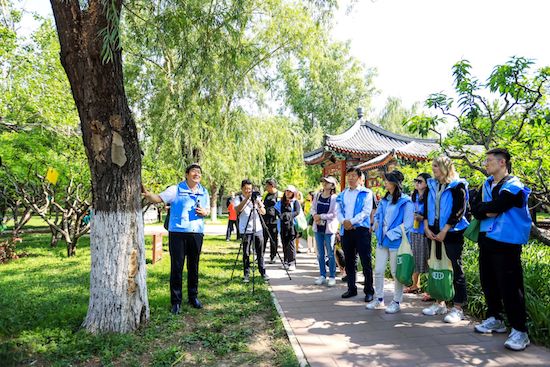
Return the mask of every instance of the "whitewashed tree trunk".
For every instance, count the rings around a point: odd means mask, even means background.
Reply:
[[[132,213],[126,212],[111,213],[99,212],[95,213],[91,222],[91,231],[90,235],[91,251],[90,298],[87,316],[83,324],[86,329],[92,333],[105,332],[128,332],[136,329],[149,319],[149,310],[146,283],[146,271],[142,214],[140,210]]]
[[[214,222],[218,221],[217,220],[217,206],[213,205],[215,206],[211,206],[210,210],[212,211],[210,213],[211,219]]]

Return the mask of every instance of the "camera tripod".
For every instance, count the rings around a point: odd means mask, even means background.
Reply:
[[[237,255],[235,259],[230,280],[230,282],[233,278],[234,272],[242,249],[244,257],[244,245],[246,240],[251,248],[252,256],[252,291],[254,294],[255,286],[255,275],[256,253],[255,249],[256,241],[256,215],[260,219],[260,223],[264,231],[268,236],[271,242],[277,244],[277,239],[273,239],[271,235],[268,230],[264,220],[258,210],[257,205],[255,198],[251,200],[252,204],[252,209],[246,223],[244,227],[245,228],[244,233],[241,233],[241,241]],[[284,266],[284,262],[280,255],[276,245],[276,254],[280,261],[290,281],[291,277],[288,271],[287,267]],[[246,230],[251,219],[253,220],[252,225],[253,229],[253,233],[251,234],[246,233]],[[250,241],[247,241],[247,235],[250,239]],[[260,245],[263,247],[263,244]]]

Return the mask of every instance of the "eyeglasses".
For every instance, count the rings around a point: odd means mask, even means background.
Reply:
[[[424,182],[426,181],[419,179],[414,179],[415,184],[425,183]]]
[[[500,158],[487,158],[481,163],[486,164],[487,164],[494,161],[498,161],[503,160],[502,158],[498,159]]]

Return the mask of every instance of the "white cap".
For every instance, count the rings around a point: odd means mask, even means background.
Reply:
[[[290,191],[294,193],[297,193],[297,191],[296,187],[292,185],[288,185],[285,189],[285,191]]]

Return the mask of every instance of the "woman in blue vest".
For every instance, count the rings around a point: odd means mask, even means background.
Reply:
[[[526,348],[530,343],[527,333],[525,300],[521,259],[522,246],[528,242],[532,222],[527,205],[531,190],[523,185],[517,177],[510,175],[511,167],[510,156],[507,149],[497,149],[488,150],[485,165],[487,172],[490,176],[483,185],[481,198],[478,197],[472,208],[473,215],[480,221],[479,246],[479,261],[480,279],[487,306],[487,319],[475,326],[475,331],[482,333],[503,333],[507,331],[502,315],[504,310],[512,330],[504,345],[506,348],[518,351]]]
[[[414,190],[411,198],[414,208],[414,223],[410,233],[411,241],[411,246],[415,262],[415,270],[413,274],[413,284],[404,290],[405,293],[418,293],[420,290],[420,273],[428,273],[427,257],[428,259],[428,241],[424,233],[424,210],[427,200],[428,191],[427,184],[427,180],[431,178],[431,175],[427,173],[421,173],[414,180],[415,190]]]
[[[285,190],[282,198],[275,204],[275,208],[278,218],[278,228],[281,238],[283,249],[284,263],[282,267],[292,271],[297,269],[295,263],[296,257],[296,251],[295,240],[297,236],[297,232],[294,226],[294,220],[300,213],[302,209],[298,200],[297,199],[297,189],[292,185],[288,185]]]
[[[395,170],[385,175],[385,187],[387,191],[386,195],[380,202],[375,215],[375,220],[374,229],[377,239],[375,267],[374,274],[375,298],[367,304],[366,308],[371,309],[384,308],[384,275],[387,261],[389,260],[391,273],[394,279],[394,292],[393,299],[389,306],[385,309],[386,313],[392,314],[400,311],[400,305],[403,295],[403,284],[398,281],[395,277],[397,262],[397,252],[402,240],[403,230],[407,236],[413,226],[414,216],[414,208],[410,197],[402,192],[402,182],[405,176],[399,171]]]
[[[443,320],[448,323],[456,323],[464,319],[462,306],[466,301],[467,297],[465,276],[462,265],[462,254],[464,242],[464,231],[469,224],[465,216],[468,200],[468,182],[460,178],[455,169],[452,160],[446,156],[440,156],[432,162],[433,179],[428,179],[428,197],[424,218],[424,226],[426,237],[430,240],[436,241],[436,257],[440,257],[443,243],[445,251],[452,264],[453,272],[453,279],[455,295],[453,301],[454,306]],[[437,302],[422,311],[424,315],[432,316],[447,313],[447,308],[444,301]]]

